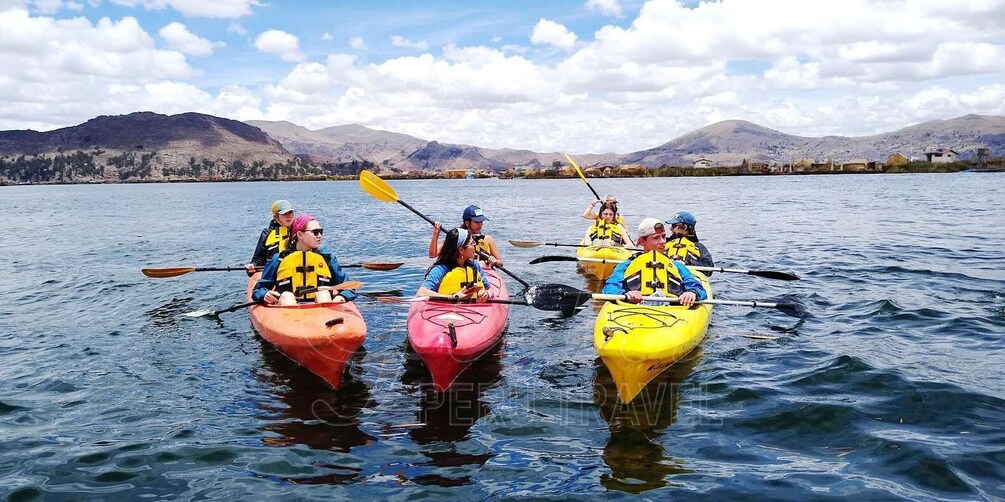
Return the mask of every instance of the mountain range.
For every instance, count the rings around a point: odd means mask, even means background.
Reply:
[[[353,124],[311,130],[289,122],[250,121],[242,122],[193,112],[167,116],[147,111],[118,116],[100,116],[79,125],[46,132],[27,130],[0,131],[0,176],[15,181],[51,181],[57,170],[54,160],[44,173],[26,171],[25,165],[78,152],[75,162],[86,167],[59,173],[58,181],[118,179],[164,179],[214,176],[228,178],[279,178],[351,172],[371,164],[382,170],[407,171],[443,171],[449,169],[472,169],[500,171],[517,166],[534,168],[564,161],[563,153],[491,148],[440,142]],[[784,163],[804,158],[842,162],[857,158],[882,161],[895,152],[921,159],[927,150],[949,147],[969,159],[979,147],[989,148],[993,157],[1005,155],[1005,116],[966,115],[954,119],[929,121],[887,133],[861,137],[802,137],[781,132],[739,119],[719,122],[688,133],[653,148],[636,152],[574,155],[581,166],[633,164],[654,167],[665,165],[687,166],[702,157],[718,165],[739,165],[744,159]],[[122,159],[139,155],[143,158],[124,165]]]

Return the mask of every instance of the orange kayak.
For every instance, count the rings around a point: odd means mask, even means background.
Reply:
[[[288,357],[324,380],[336,390],[340,388],[347,361],[362,344],[366,334],[366,325],[360,313],[353,303],[339,303],[325,304],[308,303],[292,306],[274,306],[256,305],[249,308],[252,325],[259,335]],[[248,285],[247,296],[250,302],[254,286],[260,277],[260,272],[251,277]]]

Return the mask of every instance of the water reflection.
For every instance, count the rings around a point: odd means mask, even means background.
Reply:
[[[419,485],[449,487],[471,484],[473,480],[470,474],[457,473],[458,469],[467,466],[467,473],[473,473],[494,456],[491,452],[471,453],[471,445],[465,445],[460,452],[457,445],[470,438],[471,428],[481,419],[491,413],[490,406],[483,400],[484,392],[501,384],[501,361],[502,343],[468,366],[458,377],[447,392],[439,393],[433,390],[431,377],[418,355],[408,349],[402,381],[408,385],[415,385],[421,388],[416,427],[410,429],[409,436],[416,444],[428,446],[422,452],[429,460],[415,465],[423,472],[410,476],[411,481]],[[435,471],[441,470],[452,472],[450,476]],[[433,468],[434,472],[427,471],[421,467]]]
[[[271,384],[274,395],[282,402],[278,403],[267,403],[261,408],[270,415],[263,418],[266,435],[262,442],[271,446],[287,446],[295,444],[303,444],[315,449],[348,452],[354,447],[370,444],[377,439],[360,430],[359,416],[364,408],[370,408],[376,405],[367,387],[360,378],[361,363],[366,351],[362,348],[352,356],[341,390],[335,391],[317,376],[290,360],[266,341],[259,339],[266,371],[258,372],[258,380]]]
[[[635,494],[670,485],[669,478],[673,475],[692,472],[684,466],[685,462],[670,455],[658,441],[676,420],[680,402],[689,386],[685,381],[703,357],[702,348],[698,348],[651,381],[631,403],[625,404],[618,401],[616,385],[602,360],[597,357],[594,396],[604,420],[609,423],[610,438],[602,457],[612,473],[601,475],[601,483],[608,489]]]

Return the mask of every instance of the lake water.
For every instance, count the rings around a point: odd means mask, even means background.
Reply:
[[[395,272],[349,270],[367,291],[415,291],[427,265],[428,224],[398,205],[373,201],[353,182],[0,187],[0,250],[0,493],[14,501],[44,498],[288,499],[549,496],[735,499],[740,498],[992,499],[1005,497],[1005,179],[1001,174],[924,174],[593,180],[599,193],[616,193],[631,227],[645,216],[667,217],[681,208],[697,214],[699,235],[721,266],[790,271],[804,277],[799,282],[780,282],[737,274],[716,274],[711,278],[718,297],[745,300],[797,295],[814,315],[801,321],[764,309],[717,307],[702,347],[651,384],[648,396],[630,407],[616,404],[613,382],[591,347],[595,305],[568,319],[526,307],[513,307],[502,347],[472,367],[454,392],[443,396],[428,392],[431,380],[406,343],[405,307],[359,299],[370,333],[343,389],[337,393],[257,337],[244,310],[215,319],[183,317],[189,310],[222,308],[242,301],[246,277],[242,272],[194,273],[168,280],[142,277],[141,267],[238,265],[248,260],[273,198],[285,198],[319,218],[342,262],[405,261]],[[592,197],[580,180],[391,181],[403,200],[438,220],[457,224],[467,203],[479,204],[491,219],[485,229],[501,242],[508,269],[528,281],[593,286],[568,263],[527,264],[538,255],[573,255],[570,248],[513,249],[505,239],[576,242],[588,226],[579,216]]]

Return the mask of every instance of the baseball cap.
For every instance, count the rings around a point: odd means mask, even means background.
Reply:
[[[488,220],[488,219],[483,212],[479,207],[474,205],[470,205],[465,209],[463,213],[462,220],[471,220],[477,222],[482,222]]]
[[[639,223],[638,234],[640,239],[657,233],[658,229],[662,229],[664,225],[661,221],[655,218],[646,218]]]
[[[287,200],[276,200],[271,207],[273,214],[285,214],[294,211],[292,204]]]
[[[683,223],[692,226],[696,225],[696,218],[690,213],[686,211],[681,211],[674,214],[670,219],[666,221],[667,224],[672,225],[679,223]]]

